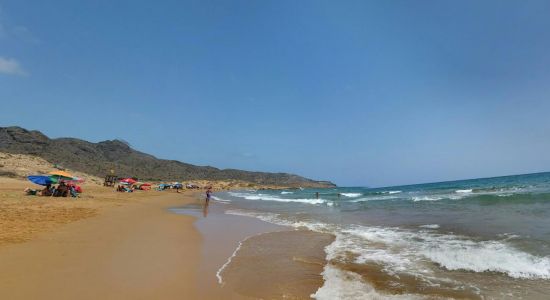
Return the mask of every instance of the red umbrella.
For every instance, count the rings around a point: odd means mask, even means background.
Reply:
[[[130,184],[134,184],[136,181],[137,183],[137,181],[131,178],[127,178],[120,180],[120,182],[124,182]]]

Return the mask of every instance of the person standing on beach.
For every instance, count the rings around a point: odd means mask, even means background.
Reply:
[[[212,188],[211,186],[207,188],[206,195],[206,204],[208,204],[210,200],[212,192]]]

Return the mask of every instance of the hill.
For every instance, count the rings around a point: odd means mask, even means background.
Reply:
[[[71,169],[97,176],[102,177],[114,170],[120,176],[133,176],[143,180],[153,181],[226,180],[234,179],[259,184],[293,187],[335,187],[333,183],[326,181],[317,181],[292,174],[280,173],[255,172],[232,169],[220,169],[209,166],[198,166],[174,160],[159,159],[151,155],[134,150],[125,142],[118,140],[110,140],[94,143],[74,138],[63,138],[51,139],[42,133],[34,130],[30,131],[22,127],[0,127],[0,152],[31,155],[39,157],[53,164],[58,164]]]

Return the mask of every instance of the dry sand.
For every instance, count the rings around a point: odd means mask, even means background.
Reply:
[[[196,271],[200,255],[201,237],[192,225],[194,218],[170,213],[167,208],[195,201],[196,197],[193,193],[155,192],[115,193],[109,188],[89,186],[85,188],[90,196],[79,199],[30,196],[22,196],[22,188],[29,183],[11,179],[0,179],[0,214],[2,237],[0,247],[0,299],[193,299],[196,294]]]

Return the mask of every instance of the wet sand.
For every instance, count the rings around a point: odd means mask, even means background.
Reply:
[[[206,210],[204,206],[198,203],[171,210],[176,213],[192,215],[198,218],[194,225],[203,237],[201,261],[198,274],[199,298],[204,299],[310,299],[310,295],[323,285],[321,273],[326,262],[324,248],[335,240],[332,235],[318,233],[306,230],[298,230],[265,222],[254,218],[224,214],[227,205],[213,200]]]

